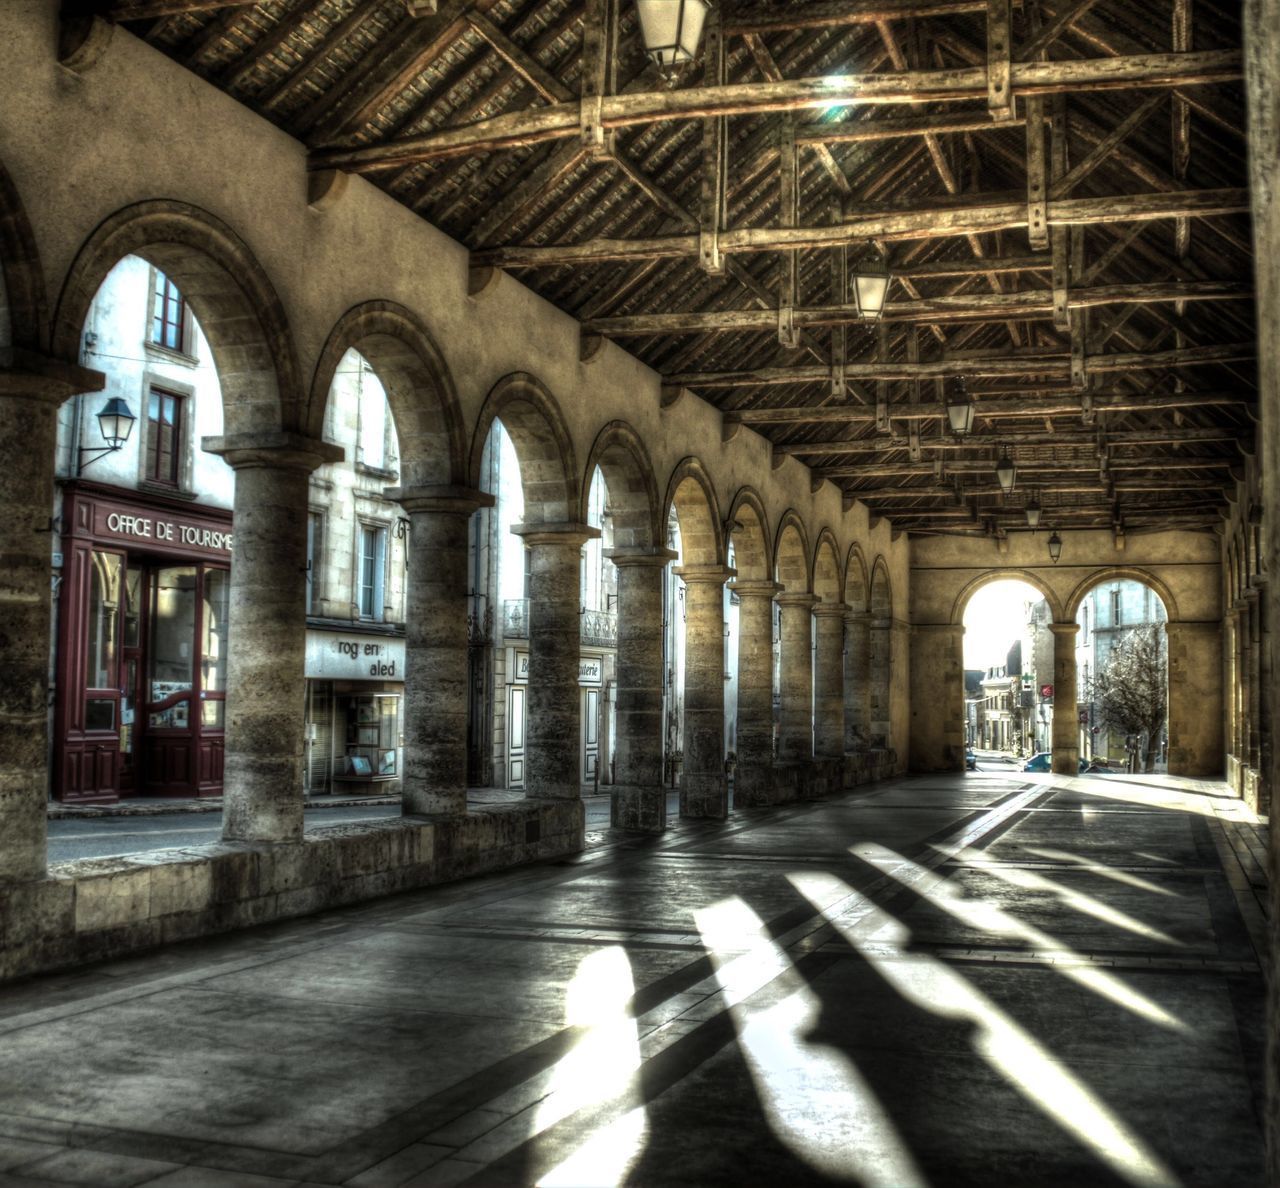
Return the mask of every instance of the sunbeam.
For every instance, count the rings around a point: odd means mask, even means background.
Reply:
[[[871,1188],[906,1188],[927,1183],[877,1097],[847,1057],[838,1050],[808,1038],[820,1020],[821,1002],[779,946],[767,936],[759,916],[740,899],[734,896],[694,913],[738,1032],[738,1040],[772,1131],[803,1161],[826,1174],[854,1178]],[[769,983],[784,996],[768,1005],[752,1006],[748,996]]]
[[[1172,1188],[1180,1183],[1169,1168],[1070,1070],[962,976],[934,957],[906,952],[910,929],[874,905],[870,911],[860,911],[858,924],[838,915],[828,916],[833,926],[908,1002],[943,1017],[962,1019],[973,1025],[976,1051],[1014,1086],[1125,1180],[1142,1188]],[[846,885],[834,875],[799,872],[787,876],[796,889],[817,906]]]
[[[1180,941],[1084,892],[1066,887],[1037,872],[1017,867],[999,865],[982,852],[970,850],[960,856],[962,861],[1023,890],[1052,894],[1065,905],[1102,922],[1146,939],[1155,940],[1172,947],[1184,947]]]
[[[539,1103],[535,1114],[534,1133],[540,1133],[581,1108],[618,1098],[622,1106],[635,1106],[589,1136],[575,1152],[537,1181],[547,1188],[594,1188],[621,1183],[645,1146],[648,1130],[647,1110],[635,1101],[634,1077],[641,1061],[636,1025],[627,1008],[635,990],[630,964],[624,948],[614,946],[591,953],[582,961],[566,991],[566,1024],[586,1028],[584,1035],[554,1067],[548,1096]]]
[[[1053,848],[1045,848],[1030,846],[1023,846],[1026,852],[1052,861],[1074,865],[1089,873],[1157,895],[1174,898],[1181,898],[1177,892],[1127,871],[1121,870],[1096,861],[1091,861],[1074,854]]]
[[[860,844],[853,852],[877,869],[910,887],[915,893],[969,925],[1000,936],[1022,939],[1038,950],[1051,952],[1075,959],[1053,965],[1056,971],[1143,1018],[1173,1030],[1185,1030],[1185,1024],[1151,1000],[1106,971],[1085,963],[1074,950],[988,901],[968,898],[961,889],[939,875],[920,867],[885,847],[874,844]],[[907,883],[901,874],[904,869],[912,873]]]

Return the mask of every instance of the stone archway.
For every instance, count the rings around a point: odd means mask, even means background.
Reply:
[[[870,620],[870,641],[868,673],[869,689],[869,744],[874,749],[892,748],[892,670],[893,594],[887,564],[883,556],[878,556],[873,564],[869,589]]]
[[[814,753],[818,758],[837,759],[844,754],[845,732],[844,660],[846,606],[842,599],[843,579],[835,535],[825,527],[819,534],[814,550],[810,584],[814,595],[820,600],[813,608],[813,681]]]
[[[725,695],[725,581],[733,575],[727,567],[725,530],[715,491],[706,468],[698,458],[686,458],[678,464],[667,483],[666,514],[674,513],[680,533],[680,565],[676,571],[684,585],[683,751],[680,784],[680,815],[724,820],[728,813],[728,784],[724,767]]]
[[[623,421],[613,421],[600,430],[590,452],[581,488],[588,492],[597,469],[603,478],[612,525],[612,544],[605,554],[614,564],[617,582],[616,672],[613,698],[614,754],[611,818],[613,825],[644,832],[660,832],[666,826],[666,793],[663,784],[663,583],[670,552],[661,545],[658,490],[651,462],[637,431]],[[587,521],[585,505],[579,519]],[[602,741],[602,759],[608,753]]]
[[[804,523],[795,511],[787,511],[780,521],[775,544],[774,573],[783,590],[777,597],[779,609],[779,716],[777,754],[779,763],[808,764],[813,758],[813,698],[812,611],[815,599],[810,587],[812,548]]]

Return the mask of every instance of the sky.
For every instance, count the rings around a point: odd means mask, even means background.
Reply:
[[[969,601],[964,618],[964,668],[969,669],[983,669],[1006,664],[1008,649],[1022,634],[1025,621],[1025,602],[1039,601],[1042,595],[1028,583],[1012,580],[1001,580],[982,587]]]

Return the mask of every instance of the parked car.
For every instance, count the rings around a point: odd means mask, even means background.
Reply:
[[[1027,772],[1041,772],[1046,773],[1051,770],[1051,752],[1037,752],[1022,764],[1021,770]]]
[[[1109,768],[1105,760],[1096,757],[1089,760],[1081,759],[1079,763],[1079,771],[1081,774],[1088,773],[1099,774],[1104,774],[1108,772]]]
[[[969,747],[965,754],[965,766],[967,770],[977,770],[977,764],[976,755],[973,749]]]

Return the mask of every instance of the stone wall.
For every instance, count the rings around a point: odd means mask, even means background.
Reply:
[[[465,816],[433,819],[409,818],[309,830],[299,845],[228,843],[64,863],[53,866],[47,880],[6,886],[0,920],[0,981],[277,920],[526,863],[577,853],[582,847],[584,822],[582,801],[522,801],[472,811]]]

